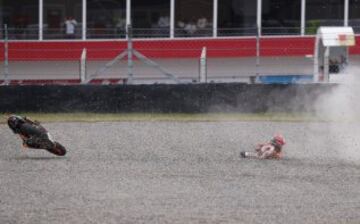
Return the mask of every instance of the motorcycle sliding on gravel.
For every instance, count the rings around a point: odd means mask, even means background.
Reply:
[[[43,149],[49,152],[58,156],[64,156],[67,152],[64,146],[63,146],[58,142],[53,140],[53,139],[49,132],[37,121],[33,121],[27,118],[16,115],[10,115],[7,119],[8,126],[14,133],[19,135],[23,142],[23,146],[27,148],[39,149]]]

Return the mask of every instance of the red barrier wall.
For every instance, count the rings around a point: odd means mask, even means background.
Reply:
[[[15,61],[40,60],[79,60],[83,48],[87,48],[89,60],[107,60],[113,58],[126,49],[127,42],[125,40],[119,41],[108,40],[110,41],[13,41],[9,42],[9,60]],[[219,39],[203,39],[161,40],[134,40],[134,48],[149,57],[164,58],[195,57],[199,57],[202,47],[206,46],[208,50],[208,57],[247,57],[256,55],[256,38],[243,38]],[[260,45],[261,49],[260,56],[303,56],[307,54],[313,54],[314,41],[314,37],[266,37],[261,39]],[[360,54],[360,49],[359,45],[349,49],[351,54]],[[4,43],[0,42],[0,60],[4,59]],[[357,36],[357,43],[360,43],[360,36]]]

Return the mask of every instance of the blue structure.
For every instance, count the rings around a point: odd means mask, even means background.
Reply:
[[[312,83],[313,81],[313,75],[269,75],[265,76],[262,76],[258,77],[258,82],[264,84],[287,84],[306,83]]]

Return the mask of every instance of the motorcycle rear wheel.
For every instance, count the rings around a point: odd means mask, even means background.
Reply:
[[[58,156],[64,156],[67,152],[64,146],[63,146],[59,143],[58,142],[54,142],[54,143],[53,147],[45,149],[49,152]]]

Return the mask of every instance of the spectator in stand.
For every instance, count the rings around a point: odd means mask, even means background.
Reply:
[[[77,23],[75,19],[72,17],[67,17],[65,23],[66,38],[69,39],[74,39],[75,37],[75,31]]]
[[[157,24],[158,29],[159,29],[157,34],[154,36],[157,36],[168,35],[169,31],[170,23],[170,18],[167,16],[160,16],[158,21]]]
[[[208,26],[208,22],[206,18],[204,17],[202,17],[198,19],[197,22],[198,34],[201,36],[205,36],[209,34]]]
[[[124,18],[119,18],[117,19],[116,28],[116,36],[122,38],[126,36],[126,28],[127,30],[126,23],[126,19]]]
[[[197,27],[200,29],[204,29],[208,26],[208,22],[206,18],[204,17],[200,18],[199,18],[197,22]]]
[[[177,25],[176,34],[180,36],[184,36],[185,34],[185,29],[184,31],[185,26],[185,22],[181,20],[180,19],[177,23]]]
[[[163,28],[168,28],[170,25],[170,20],[168,16],[161,16],[160,18],[159,16],[158,25],[157,23],[158,27]]]
[[[197,27],[194,21],[195,20],[191,20],[190,22],[185,25],[184,29],[187,35],[190,36],[194,36],[194,35],[197,31]]]

